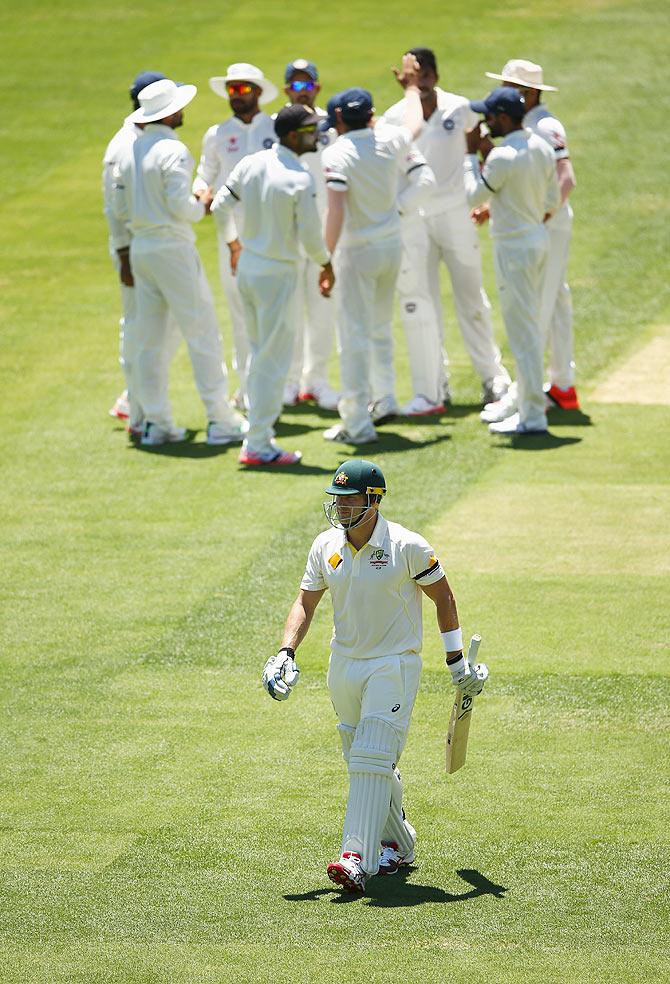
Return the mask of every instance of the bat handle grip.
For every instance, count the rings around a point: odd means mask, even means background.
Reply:
[[[475,633],[471,638],[468,649],[467,659],[470,666],[476,665],[479,647],[481,643],[481,635]]]

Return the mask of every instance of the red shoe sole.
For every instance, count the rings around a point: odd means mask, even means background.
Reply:
[[[304,402],[311,401],[316,402],[316,397],[313,393],[309,392],[299,393],[298,398],[298,402]]]
[[[365,894],[365,889],[353,881],[339,862],[335,862],[328,865],[327,869],[327,873],[330,880],[341,887],[346,891],[353,894]]]
[[[438,415],[446,412],[446,409],[444,405],[440,405],[425,411],[410,413],[407,414],[408,417],[422,417],[434,415]]]

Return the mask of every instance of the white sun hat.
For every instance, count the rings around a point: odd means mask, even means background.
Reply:
[[[127,118],[134,123],[148,123],[157,121],[167,117],[182,109],[194,99],[198,88],[194,85],[177,85],[174,81],[167,79],[162,79],[148,85],[138,93],[139,108]]]
[[[274,84],[265,78],[262,71],[256,66],[249,63],[234,63],[228,67],[226,75],[209,78],[209,84],[214,93],[223,98],[228,99],[227,84],[231,82],[250,82],[262,89],[259,104],[266,104],[277,98],[278,90]]]
[[[540,65],[521,59],[512,59],[505,64],[501,74],[486,72],[487,77],[504,82],[511,82],[528,88],[532,88],[544,91],[558,91],[558,88],[543,84],[543,71]]]

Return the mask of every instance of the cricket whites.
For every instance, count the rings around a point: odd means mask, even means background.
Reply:
[[[454,773],[464,765],[466,757],[468,738],[474,698],[465,695],[458,689],[452,709],[446,739],[446,771],[449,775]],[[480,635],[476,634],[471,637],[467,657],[470,666],[474,666],[477,661],[477,655],[481,639]]]

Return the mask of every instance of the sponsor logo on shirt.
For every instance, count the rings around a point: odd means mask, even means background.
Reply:
[[[414,313],[416,310],[417,306],[415,302],[406,302],[405,305],[405,309],[407,313]]]
[[[227,151],[230,153],[238,150],[239,148],[237,135],[231,135],[228,139]]]
[[[398,703],[391,708],[391,713],[395,713],[396,712],[400,709],[401,705]]]
[[[336,570],[343,561],[343,557],[336,553],[329,558],[328,562],[332,569]]]
[[[443,127],[445,131],[450,132],[454,130],[455,126],[455,121],[451,118],[446,118],[443,122]]]
[[[385,566],[387,566],[390,560],[390,555],[382,549],[376,549],[371,554],[369,562],[370,566],[379,569]]]

